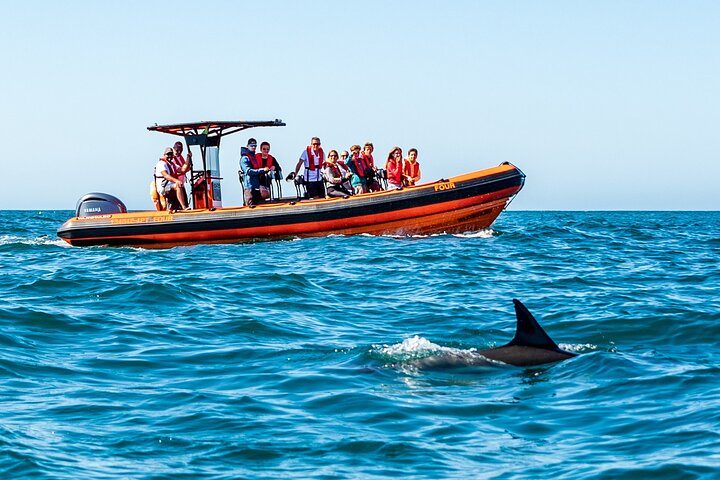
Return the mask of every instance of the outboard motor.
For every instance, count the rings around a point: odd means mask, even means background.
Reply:
[[[84,195],[77,203],[76,212],[76,217],[87,217],[99,215],[105,215],[121,213],[127,213],[127,209],[123,202],[114,196],[103,193],[95,192]]]

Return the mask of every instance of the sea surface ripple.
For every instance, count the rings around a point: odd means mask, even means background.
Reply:
[[[121,478],[549,478],[720,478],[720,212],[505,212],[490,231],[408,238],[347,236],[153,250],[130,248],[70,248],[54,232],[71,211],[4,211],[0,213],[0,399],[0,478],[78,479]],[[413,361],[440,352],[479,349],[505,344],[514,334],[513,297],[523,301],[556,341],[580,356],[554,365],[530,368],[491,365],[457,370],[417,370]]]

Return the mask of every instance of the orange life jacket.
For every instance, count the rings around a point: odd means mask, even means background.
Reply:
[[[404,174],[413,178],[417,177],[419,173],[420,166],[418,162],[417,161],[413,164],[408,161],[405,162]]]

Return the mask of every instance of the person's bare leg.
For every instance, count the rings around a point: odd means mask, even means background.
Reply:
[[[175,191],[179,202],[183,210],[187,210],[188,206],[185,199],[183,194],[183,190],[181,185],[176,185],[175,187]]]

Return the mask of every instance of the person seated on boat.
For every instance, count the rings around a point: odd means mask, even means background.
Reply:
[[[270,192],[265,186],[261,185],[260,178],[261,174],[266,173],[270,171],[269,167],[255,168],[255,150],[257,146],[257,142],[254,138],[250,138],[246,147],[241,147],[241,154],[240,167],[243,173],[243,190],[245,203],[248,207],[253,208],[259,203],[262,203],[270,197]]]
[[[408,152],[408,157],[404,160],[403,175],[403,182],[405,186],[415,186],[420,180],[421,176],[420,169],[420,165],[417,160],[418,152],[416,148],[411,148]]]
[[[186,177],[186,173],[192,169],[192,152],[188,151],[187,160],[182,156],[183,146],[182,142],[178,141],[174,144],[173,149],[174,155],[172,161],[173,170],[175,175],[180,181],[181,183],[179,191],[182,195],[185,204],[189,204],[185,187]]]
[[[374,147],[371,142],[365,142],[363,149],[362,157],[366,165],[366,169],[364,174],[366,185],[366,191],[373,192],[383,190],[376,178],[376,169],[373,155]]]
[[[400,147],[396,146],[389,152],[385,167],[387,174],[388,189],[402,189],[403,162],[402,157],[402,151]]]
[[[180,191],[182,185],[180,181],[174,174],[172,160],[174,156],[174,150],[169,147],[165,149],[164,156],[160,158],[155,167],[155,173],[156,187],[158,194],[164,197],[167,210],[173,212],[175,209],[173,205],[177,201],[183,210],[190,210]]]
[[[350,182],[355,194],[361,194],[367,191],[366,185],[365,172],[367,167],[361,153],[361,147],[358,145],[351,145],[350,150],[351,154],[349,159],[346,164],[351,174]]]
[[[270,143],[264,140],[260,145],[261,152],[255,154],[253,165],[256,169],[267,167],[270,170],[266,173],[268,174],[262,173],[260,177],[260,183],[270,190],[270,185],[273,180],[278,180],[282,178],[282,173],[281,168],[274,156],[270,155]]]
[[[347,163],[349,160],[349,152],[345,150],[340,153],[340,158],[338,162],[341,167],[345,167],[347,170]]]
[[[305,166],[305,172],[304,176],[307,193],[308,198],[325,198],[324,185],[322,179],[322,167],[325,162],[325,158],[319,137],[312,137],[310,145],[302,152],[294,171],[290,178],[292,179],[296,177],[301,167]]]
[[[341,167],[338,160],[338,152],[335,150],[331,150],[328,155],[327,161],[323,169],[323,176],[328,183],[327,190],[327,197],[342,197],[346,198],[352,194],[350,190],[347,187],[346,182],[352,174]]]
[[[167,209],[165,197],[159,194],[157,189],[156,182],[154,178],[150,183],[150,195],[154,205],[157,211],[163,211]]]

